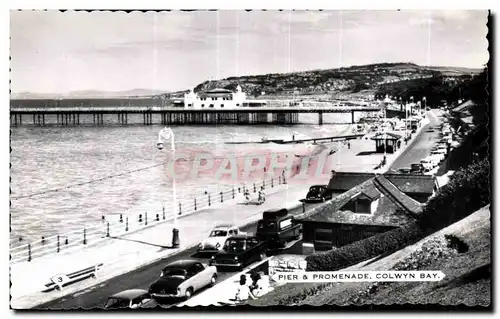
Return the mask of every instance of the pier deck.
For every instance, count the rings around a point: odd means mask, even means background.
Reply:
[[[11,125],[22,125],[24,119],[24,124],[45,125],[50,124],[46,118],[56,115],[55,125],[80,125],[80,115],[93,115],[93,125],[104,125],[104,115],[116,115],[116,124],[124,125],[128,124],[128,114],[143,114],[143,125],[162,124],[201,124],[205,125],[216,124],[299,124],[299,114],[314,113],[318,114],[318,124],[323,124],[323,114],[342,113],[351,113],[351,122],[355,124],[355,113],[370,113],[379,112],[381,108],[373,107],[356,107],[352,106],[330,107],[248,107],[224,109],[193,109],[177,107],[139,106],[99,107],[77,106],[73,107],[11,107],[10,112],[10,119]]]

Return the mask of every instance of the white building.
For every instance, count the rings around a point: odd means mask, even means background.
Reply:
[[[268,104],[264,101],[253,101],[247,100],[246,95],[238,84],[236,92],[226,89],[217,88],[212,90],[196,93],[192,90],[188,93],[184,95],[184,108],[191,109],[231,109],[247,106],[262,106]]]

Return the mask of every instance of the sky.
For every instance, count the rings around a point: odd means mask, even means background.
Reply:
[[[383,62],[411,62],[422,65],[482,68],[489,60],[487,34],[487,11],[335,11],[205,11],[137,12],[107,12],[11,11],[10,33],[11,75],[11,93],[31,92],[42,93],[65,93],[84,90],[121,91],[136,89],[148,89],[168,91],[188,89],[208,79],[218,79],[236,76],[324,69]]]

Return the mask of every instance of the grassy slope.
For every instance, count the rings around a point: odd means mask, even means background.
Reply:
[[[414,245],[407,247],[384,258],[366,261],[344,270],[388,270],[399,261],[404,259],[421,247],[422,243],[430,239],[437,238],[446,234],[457,236],[469,245],[469,251],[445,260],[437,260],[424,268],[431,270],[442,270],[446,276],[444,280],[439,282],[392,283],[385,287],[379,288],[376,292],[358,299],[359,304],[400,304],[409,303],[418,304],[439,303],[443,305],[455,305],[460,304],[489,306],[491,294],[491,276],[488,270],[490,266],[490,244],[491,234],[489,205],[462,220],[448,227],[425,238]],[[318,291],[318,284],[289,284],[279,287],[269,294],[251,302],[252,305],[261,306],[281,304],[316,305],[323,305],[327,304],[340,305],[351,304],[354,297],[360,296],[359,292],[367,290],[373,283],[340,283],[328,285],[325,289]],[[311,294],[306,292],[312,289]]]

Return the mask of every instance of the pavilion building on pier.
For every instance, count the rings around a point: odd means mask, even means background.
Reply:
[[[242,107],[263,106],[267,105],[267,102],[263,100],[248,100],[245,91],[244,93],[239,85],[237,85],[236,92],[226,89],[218,88],[207,91],[195,93],[193,89],[188,93],[184,95],[184,109],[234,109]]]

